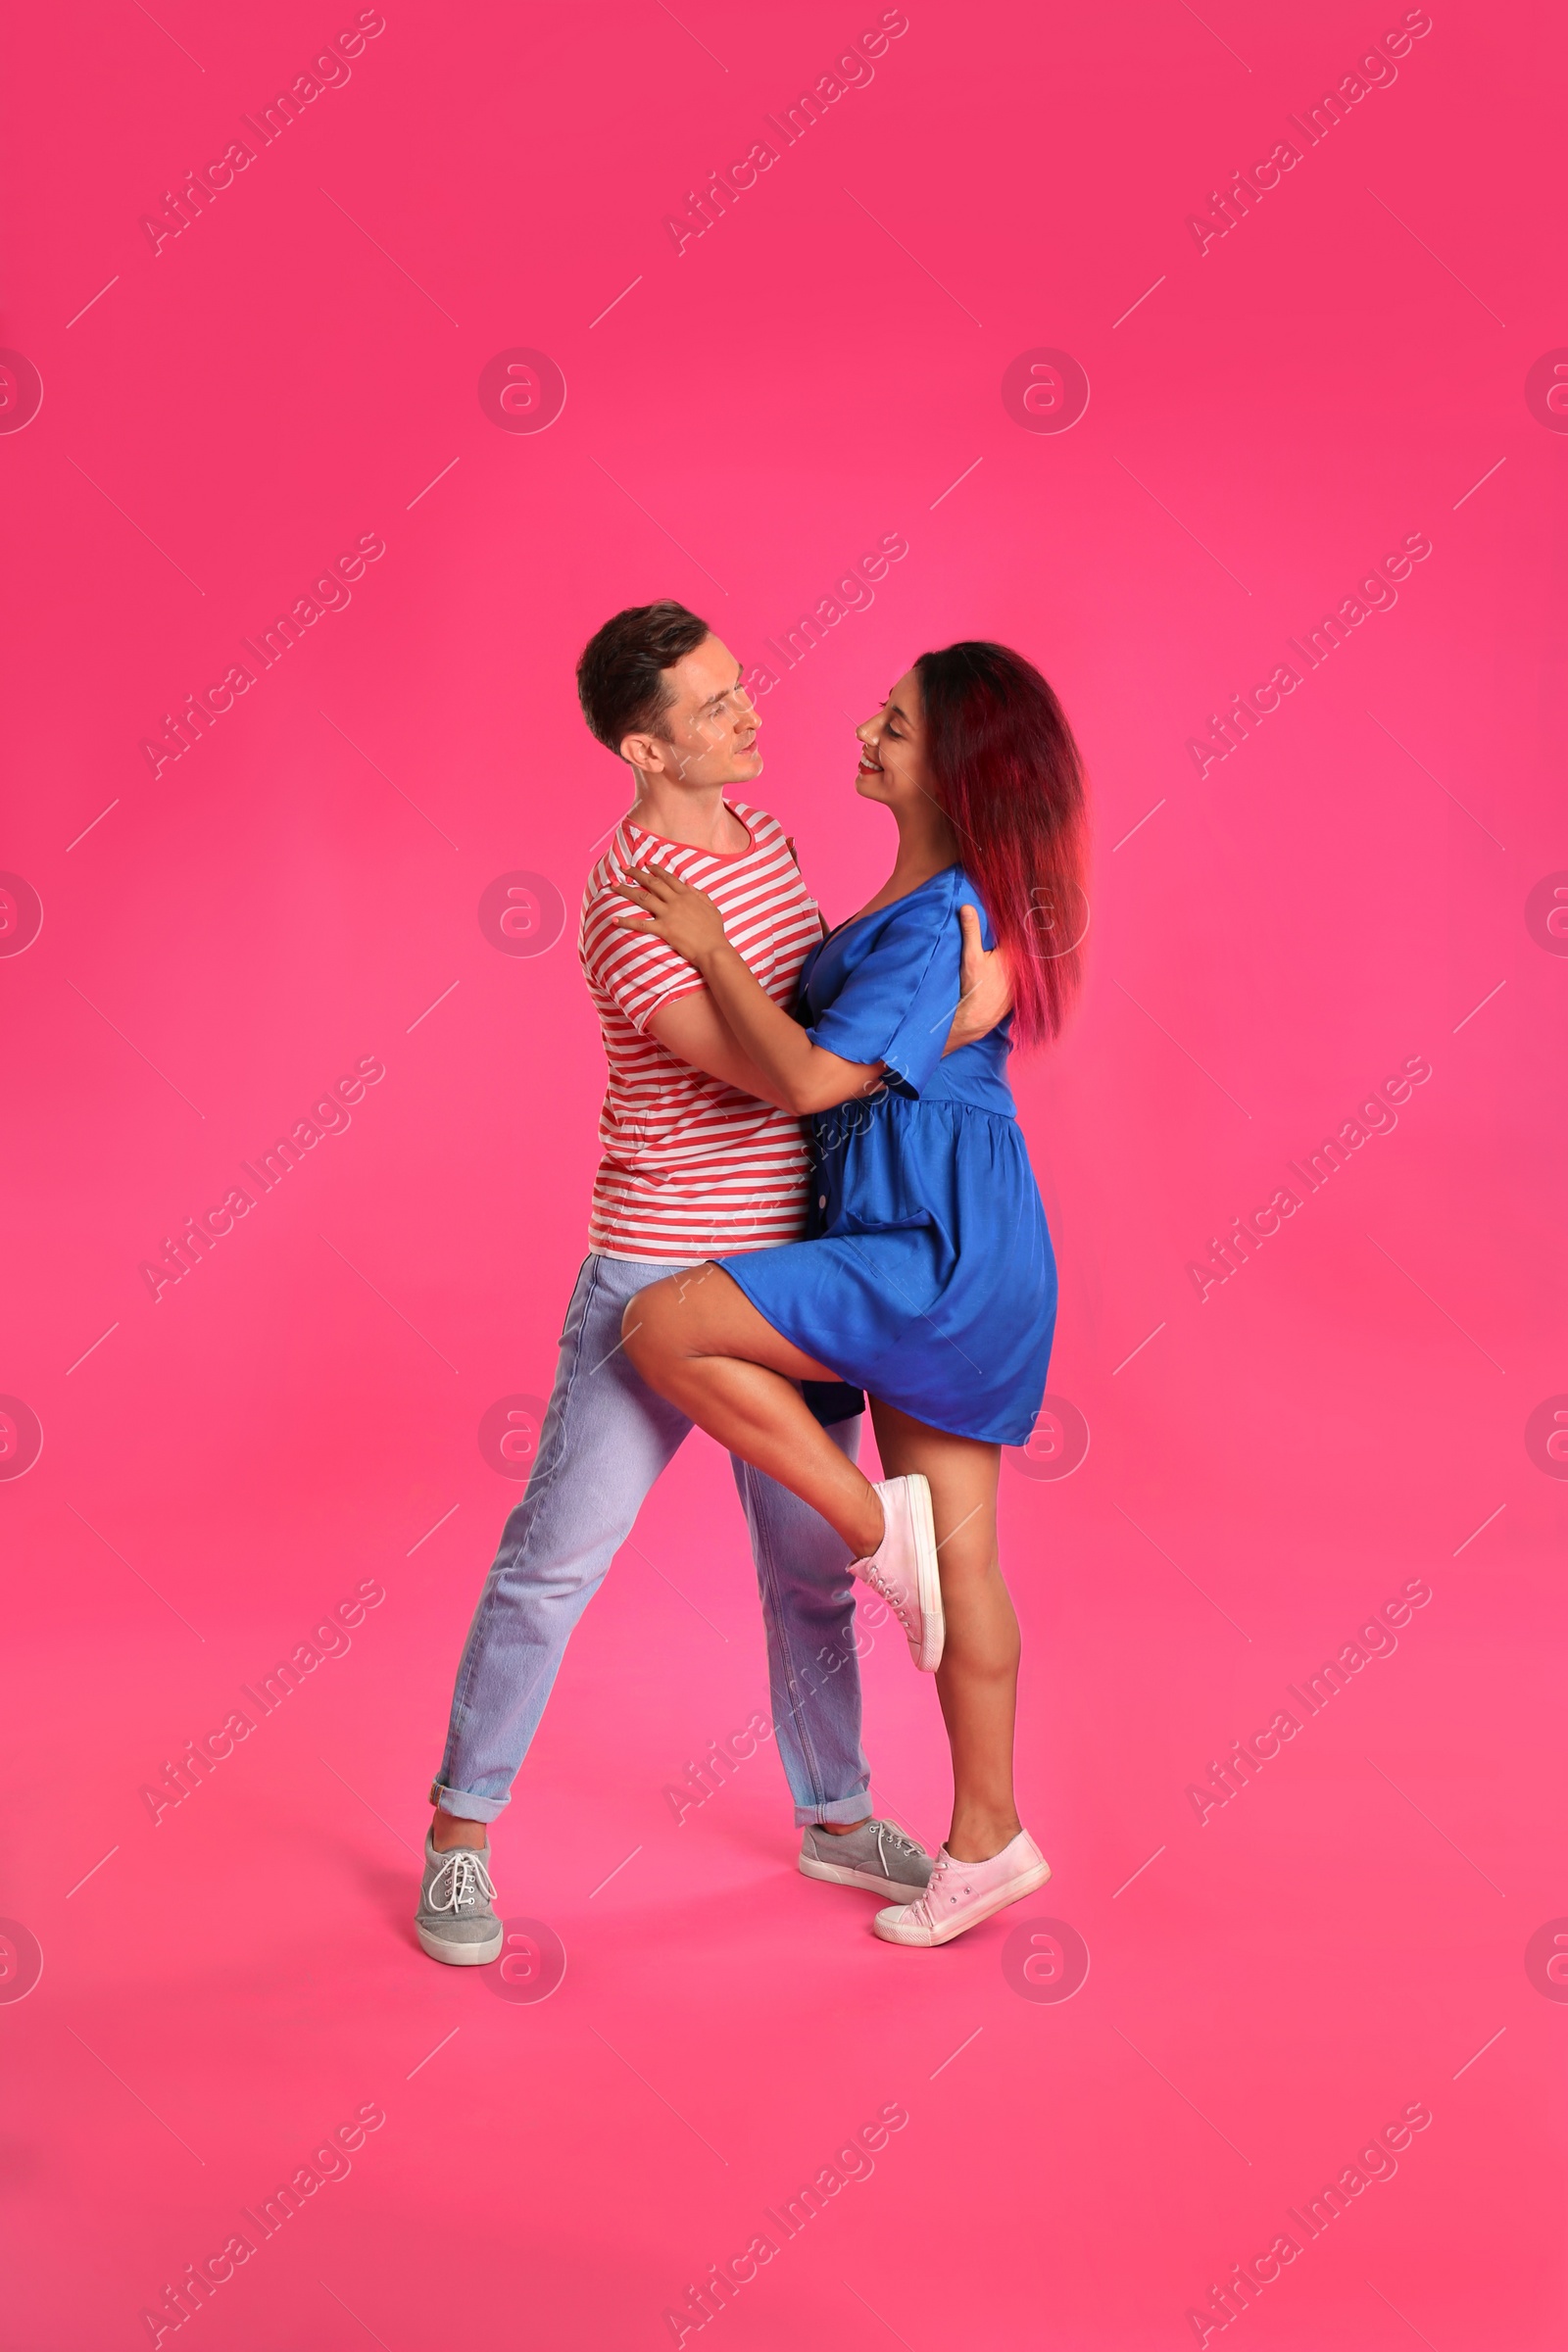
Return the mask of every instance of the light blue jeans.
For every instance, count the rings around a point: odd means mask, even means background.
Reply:
[[[589,1255],[578,1276],[562,1337],[556,1380],[527,1490],[509,1517],[476,1609],[457,1676],[447,1745],[430,1799],[455,1816],[487,1823],[500,1816],[540,1721],[571,1633],[634,1523],[643,1500],[693,1426],[642,1381],[620,1344],[622,1309],[639,1289],[679,1268]],[[861,1706],[848,1549],[817,1513],[770,1479],[732,1455],[735,1479],[750,1530],[765,1627],[773,1721],[798,1823],[858,1822],[869,1814],[869,1771],[860,1746]],[[831,1426],[829,1434],[854,1460],[861,1425],[858,1416]]]

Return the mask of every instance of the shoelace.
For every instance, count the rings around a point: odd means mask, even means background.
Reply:
[[[914,1631],[906,1606],[898,1596],[896,1590],[878,1571],[868,1570],[863,1578],[869,1587],[888,1602],[907,1636],[912,1638]]]
[[[958,1900],[958,1892],[946,1892],[949,1873],[956,1874],[964,1866],[955,1862],[952,1857],[939,1856],[934,1865],[931,1878],[918,1903],[925,1909],[928,1921],[934,1923],[945,1892],[948,1903],[956,1905]],[[958,1890],[965,1894],[972,1892],[972,1888],[967,1884]]]
[[[456,1849],[449,1856],[431,1886],[428,1901],[431,1910],[447,1908],[457,1913],[466,1907],[476,1905],[481,1896],[493,1899],[496,1890],[483,1865],[472,1851]]]

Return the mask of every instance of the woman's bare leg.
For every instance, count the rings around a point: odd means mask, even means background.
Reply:
[[[838,1533],[856,1558],[869,1557],[882,1542],[885,1516],[873,1487],[833,1443],[806,1405],[794,1382],[835,1380],[838,1375],[806,1354],[771,1327],[727,1274],[710,1263],[683,1275],[666,1277],[639,1292],[627,1304],[622,1326],[623,1344],[639,1374],[658,1392],[727,1447],[810,1504]]]
[[[957,1860],[977,1862],[999,1853],[1020,1831],[1011,1774],[1020,1642],[1017,1621],[999,1564],[996,1515],[1000,1447],[937,1431],[873,1398],[871,1408],[882,1462],[888,1477],[923,1472],[931,1490],[946,1628],[944,1654],[935,1678],[952,1747],[955,1797],[948,1850]]]
[[[708,1265],[647,1287],[627,1305],[623,1343],[642,1377],[710,1434],[818,1509],[858,1558],[875,1552],[883,1534],[882,1506],[871,1485],[826,1437],[793,1383],[838,1376],[776,1333],[723,1270]],[[936,1680],[954,1756],[955,1805],[948,1848],[956,1860],[980,1861],[1000,1852],[1020,1831],[1012,1788],[1012,1753],[1019,1645],[1018,1626],[998,1560],[996,1509],[1000,1447],[938,1431],[875,1399],[872,1410],[883,1467],[889,1478],[921,1472],[931,1488],[947,1633]]]

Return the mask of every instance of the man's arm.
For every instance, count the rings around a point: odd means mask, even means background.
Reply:
[[[960,998],[944,1051],[944,1056],[990,1033],[1012,1008],[1011,981],[1005,955],[1002,950],[984,951],[978,911],[967,902],[959,906],[958,915],[963,940],[960,974]]]
[[[786,1110],[791,1107],[778,1088],[744,1053],[706,986],[660,1007],[647,1023],[651,1033],[674,1057],[749,1095]]]

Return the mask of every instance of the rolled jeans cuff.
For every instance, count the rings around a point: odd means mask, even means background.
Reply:
[[[823,1824],[837,1824],[856,1825],[873,1816],[869,1792],[864,1792],[812,1805],[796,1804],[795,1809],[795,1826],[802,1827]]]
[[[493,1822],[507,1809],[510,1798],[494,1800],[447,1788],[437,1781],[432,1783],[429,1797],[431,1804],[455,1817],[486,1824]]]

